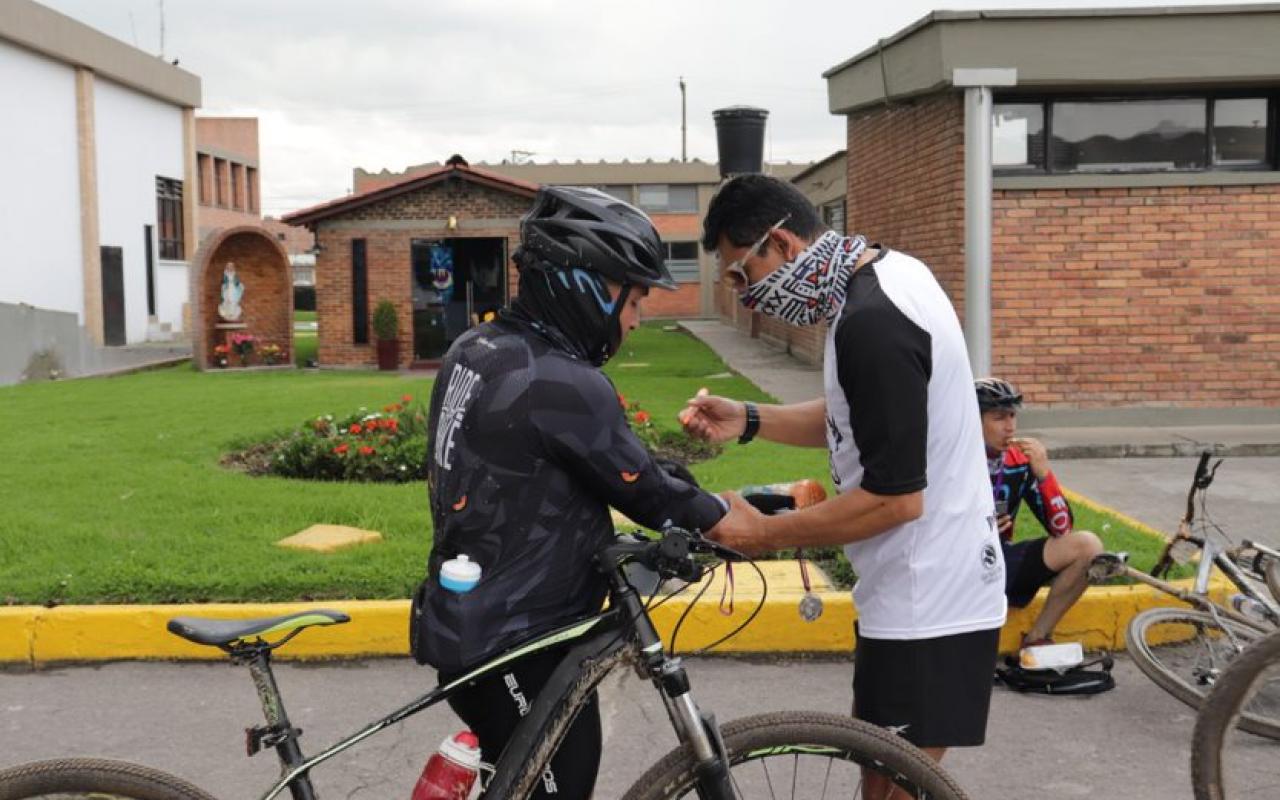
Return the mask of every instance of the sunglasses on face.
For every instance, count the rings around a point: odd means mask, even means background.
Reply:
[[[734,285],[743,288],[748,287],[751,282],[745,270],[745,262],[762,248],[770,236],[789,220],[789,214],[781,219],[764,232],[759,239],[754,242],[742,256],[736,259],[723,268],[723,275],[731,280]]]

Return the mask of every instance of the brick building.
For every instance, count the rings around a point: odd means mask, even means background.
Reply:
[[[1017,85],[995,91],[993,121],[992,369],[1017,382],[1033,405],[1044,407],[1227,407],[1273,409],[1280,404],[1280,173],[1277,162],[1280,68],[1280,5],[1046,11],[936,12],[827,72],[830,110],[848,117],[847,226],[929,262],[964,317],[965,102],[951,82],[954,68],[1016,68]]]
[[[398,312],[401,365],[439,360],[453,339],[484,314],[505,304],[515,291],[516,271],[509,260],[519,241],[519,222],[537,192],[537,185],[469,166],[458,157],[448,164],[282,217],[284,223],[312,229],[317,247],[315,278],[319,343],[318,360],[322,366],[366,367],[376,364],[376,349],[370,325],[373,308],[382,300],[391,300]]]
[[[517,274],[510,257],[519,242],[519,223],[541,184],[596,186],[649,212],[668,247],[668,264],[681,287],[675,292],[653,292],[645,306],[647,317],[694,317],[714,313],[715,263],[698,247],[702,216],[719,180],[717,165],[700,162],[470,165],[456,156],[446,164],[418,165],[400,173],[354,171],[353,195],[283,216],[282,222],[313,229],[319,250],[315,266],[321,366],[371,366],[376,360],[368,324],[372,308],[382,299],[394,301],[400,314],[401,363],[429,363],[438,359],[457,335],[486,312],[506,304],[516,292]],[[433,285],[433,264],[440,258],[450,265],[440,287]],[[776,173],[789,178],[806,165],[769,165]]]

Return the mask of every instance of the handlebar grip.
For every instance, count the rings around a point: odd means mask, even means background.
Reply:
[[[1208,463],[1211,457],[1210,451],[1206,450],[1201,453],[1195,475],[1195,482],[1198,483],[1205,475],[1207,471]]]

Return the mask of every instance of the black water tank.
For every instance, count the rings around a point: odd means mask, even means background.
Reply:
[[[732,106],[712,111],[716,129],[720,175],[726,178],[733,175],[747,173],[762,173],[765,129],[768,110],[747,106]]]

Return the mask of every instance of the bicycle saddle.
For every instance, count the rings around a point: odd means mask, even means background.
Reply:
[[[238,620],[215,619],[191,617],[174,617],[167,623],[167,630],[172,633],[197,644],[221,646],[252,636],[273,633],[298,631],[312,625],[334,625],[349,622],[350,618],[346,613],[325,609],[316,609],[308,611],[272,617]]]

